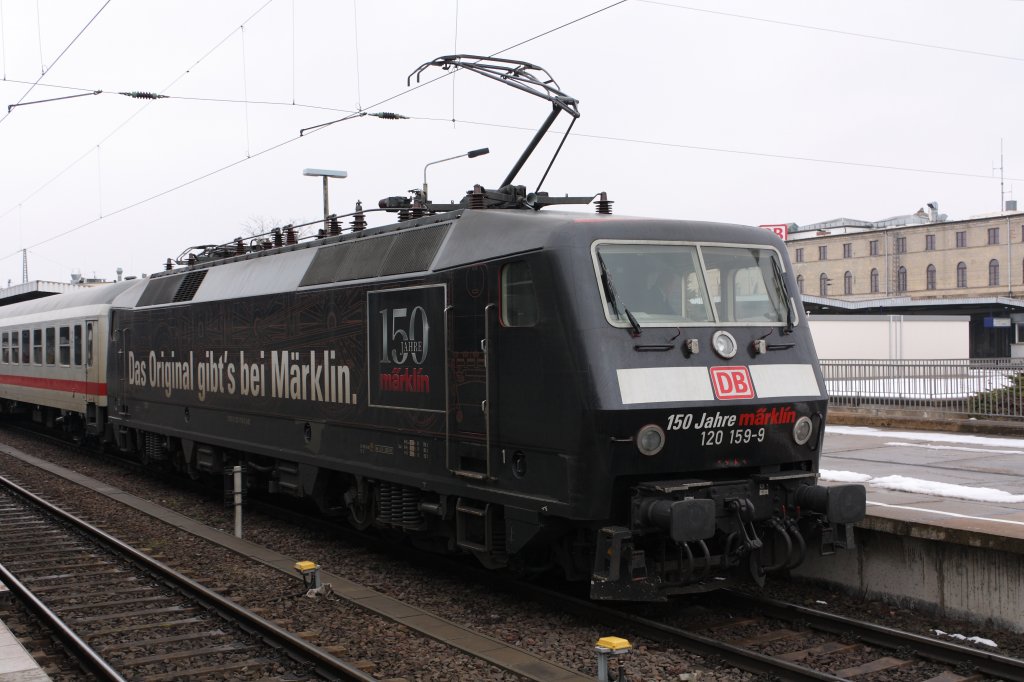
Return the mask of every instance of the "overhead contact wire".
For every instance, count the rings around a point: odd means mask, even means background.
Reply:
[[[355,58],[356,79],[357,89],[357,97],[356,106],[357,110],[362,111],[361,100],[361,71],[359,57],[359,38],[358,23],[357,0],[353,0],[353,22]]]
[[[247,67],[245,42],[244,23],[240,28],[242,59],[242,75],[244,110],[246,137],[246,153],[247,157],[251,156],[250,151],[250,129],[248,104],[247,81]]]
[[[234,29],[184,71],[161,90],[161,94],[175,85],[233,36],[238,29]],[[94,147],[90,147],[67,166],[37,188],[20,202],[18,206],[32,198],[75,166],[92,153]],[[119,124],[96,144],[102,145],[117,133],[141,113],[147,109],[152,102],[148,102]],[[112,0],[107,0],[90,21],[54,62],[54,65],[73,43],[96,18]],[[268,0],[241,23],[243,26],[262,12],[273,0]],[[35,81],[18,102],[20,104],[42,78]],[[0,215],[0,218],[6,217],[16,207],[12,207]],[[92,90],[80,88],[71,88],[67,86],[51,86],[70,89],[83,90]],[[0,121],[1,123],[11,114],[7,113]]]
[[[107,0],[104,3],[89,20],[85,25],[65,47],[50,65],[50,71],[56,65],[67,52],[83,34],[110,3],[112,0]],[[43,72],[32,84],[15,104],[20,104],[40,82],[47,72]],[[0,125],[10,116],[13,109],[9,109],[7,113],[0,119]]]
[[[113,216],[127,211],[174,192],[218,174],[252,159],[276,150],[299,139],[298,137],[293,137],[253,154],[249,157],[240,159],[192,179],[125,206],[112,211],[105,216],[98,217],[37,242],[26,248],[33,249],[68,235]],[[20,253],[20,250],[0,258],[0,260],[5,260]]]
[[[985,57],[1017,61],[1024,61],[1024,57],[1020,57],[939,45],[842,30],[765,18],[681,5],[660,0],[638,0],[646,4],[657,5],[688,11],[697,12],[802,29],[836,34],[846,36],[905,45],[922,48],[939,50]]]

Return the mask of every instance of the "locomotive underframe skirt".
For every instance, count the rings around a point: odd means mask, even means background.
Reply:
[[[817,485],[815,472],[785,472],[726,482],[716,482],[694,479],[646,482],[633,487],[629,526],[605,526],[597,531],[595,559],[591,583],[591,599],[662,601],[672,594],[706,591],[723,587],[723,582],[744,578],[762,583],[768,573],[792,569],[801,564],[812,541],[817,541],[821,554],[834,553],[836,549],[852,546],[851,524],[864,516],[865,502],[862,486],[846,485],[827,487]]]

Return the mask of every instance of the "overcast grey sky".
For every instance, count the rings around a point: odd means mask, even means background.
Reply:
[[[339,212],[420,186],[425,163],[487,145],[492,154],[430,167],[431,199],[458,199],[475,183],[496,186],[549,111],[548,103],[472,74],[459,73],[413,91],[405,79],[419,64],[453,51],[520,59],[542,66],[580,103],[581,115],[543,189],[580,196],[607,190],[617,213],[746,223],[813,222],[842,216],[874,220],[915,211],[932,200],[953,220],[998,211],[1000,201],[999,164],[1002,139],[1007,192],[1024,193],[1024,93],[1024,2],[1017,0],[777,0],[654,0],[543,2],[307,0],[0,0],[3,105],[102,90],[103,94],[0,110],[0,286],[21,281],[21,249],[29,249],[29,278],[65,281],[72,271],[112,279],[119,265],[128,274],[152,273],[192,244],[227,242],[255,221],[306,222],[322,215],[321,181],[300,174],[307,167],[347,170],[350,178],[331,181],[331,209]],[[298,130],[360,110],[403,113],[408,121],[361,117],[298,139]],[[559,136],[551,135],[516,181],[534,189]],[[114,94],[129,91],[161,92],[169,98],[147,102]],[[553,128],[563,132],[570,119],[563,115]]]

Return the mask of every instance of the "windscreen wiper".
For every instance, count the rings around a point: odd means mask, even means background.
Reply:
[[[792,333],[795,325],[793,317],[793,307],[784,276],[779,263],[774,256],[770,256],[777,283],[782,286],[783,302],[786,308],[786,326],[784,330],[786,334]]]
[[[600,270],[601,276],[601,281],[606,297],[614,315],[620,317],[618,306],[617,299],[611,277],[603,258],[598,250],[596,255]],[[623,305],[624,313],[632,328],[632,334],[637,337],[642,333],[642,329],[632,313]]]

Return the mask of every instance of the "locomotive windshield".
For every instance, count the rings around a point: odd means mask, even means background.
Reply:
[[[640,326],[668,326],[714,322],[753,325],[785,324],[787,319],[787,303],[778,254],[772,249],[753,246],[698,245],[658,242],[601,242],[594,247],[595,260],[608,321],[618,326],[631,325],[630,315]]]

